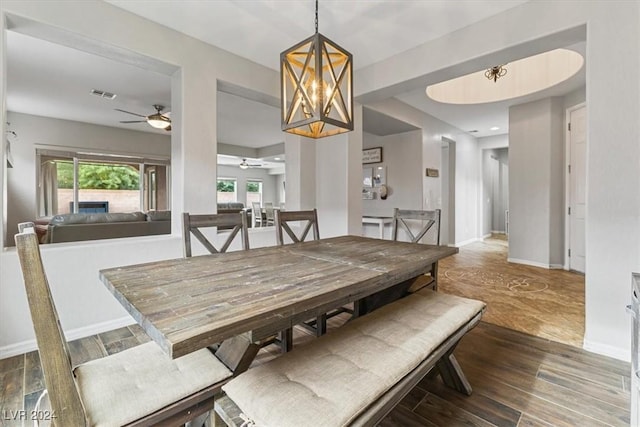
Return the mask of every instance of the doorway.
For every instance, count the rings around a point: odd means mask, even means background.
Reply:
[[[567,248],[565,265],[567,269],[585,273],[586,255],[585,247],[586,197],[586,164],[587,142],[586,137],[587,125],[585,104],[580,104],[567,110],[567,148],[567,166],[566,171],[567,193],[567,210],[566,227],[567,233],[566,240]]]
[[[444,245],[455,246],[455,169],[456,147],[456,142],[446,137],[442,137],[441,150],[441,211],[440,244]]]
[[[482,149],[482,156],[482,236],[486,238],[492,235],[506,236],[508,230],[509,188],[509,175],[508,148],[502,148]]]

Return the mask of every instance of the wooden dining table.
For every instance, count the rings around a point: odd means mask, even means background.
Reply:
[[[354,236],[341,236],[302,243],[155,262],[100,270],[100,279],[149,336],[173,359],[242,334],[248,334],[249,340],[258,341],[276,332],[393,286],[429,271],[432,263],[457,252],[458,248],[409,243]]]

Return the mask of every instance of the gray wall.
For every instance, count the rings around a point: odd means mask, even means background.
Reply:
[[[246,205],[246,183],[250,180],[260,180],[263,184],[263,202],[272,202],[277,207],[280,203],[280,193],[277,189],[277,175],[270,175],[266,169],[257,168],[241,169],[236,166],[232,166],[218,165],[218,178],[236,178],[237,182],[237,201]]]
[[[382,137],[365,133],[363,141],[363,148],[382,147],[383,158],[381,163],[363,164],[362,168],[375,168],[379,166],[386,167],[388,194],[387,200],[382,200],[378,197],[372,200],[363,200],[363,215],[377,215],[392,216],[394,208],[415,209],[422,209],[422,155],[421,131],[413,131],[404,133],[386,136]]]
[[[37,217],[36,148],[44,148],[54,150],[72,150],[81,149],[89,151],[93,150],[105,153],[112,153],[148,157],[170,157],[170,136],[57,119],[12,112],[8,112],[7,118],[18,137],[12,145],[12,152],[14,160],[14,168],[7,170],[7,229],[8,229],[6,245],[13,246],[13,235],[19,222],[32,221]],[[215,198],[215,190],[209,195]]]
[[[555,97],[511,107],[509,111],[509,160],[510,166],[509,189],[510,215],[509,261],[548,267],[558,267],[563,265],[564,237],[564,182],[563,178],[564,162],[564,134],[563,130],[564,116],[563,99]]]

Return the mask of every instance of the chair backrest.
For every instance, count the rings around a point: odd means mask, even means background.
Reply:
[[[240,231],[243,250],[249,250],[248,227],[246,211],[237,213],[206,214],[200,215],[193,215],[186,212],[183,215],[183,240],[185,257],[192,257],[191,238],[191,233],[211,253],[225,253],[236,236]],[[223,245],[217,250],[199,229],[208,227],[215,227],[232,229]]]
[[[275,210],[272,203],[265,203],[265,218],[267,222],[269,222],[274,223],[275,219],[275,215],[274,212]]]
[[[83,406],[73,378],[72,367],[68,346],[57,313],[43,266],[37,237],[34,231],[34,225],[26,223],[20,226],[21,233],[15,236],[16,247],[22,270],[27,297],[32,319],[46,386],[48,391],[51,407],[64,426],[86,426],[86,418]]]
[[[294,243],[304,242],[310,230],[313,229],[313,240],[319,240],[319,229],[316,209],[305,211],[286,211],[276,210],[275,215],[276,237],[278,245],[284,245],[283,234],[283,229]],[[307,221],[306,225],[303,229],[299,237],[293,232],[288,223],[291,222],[298,222],[301,221]]]
[[[259,213],[261,210],[261,206],[259,202],[252,202],[252,209],[254,213]]]
[[[440,219],[441,213],[440,209],[430,211],[422,210],[403,210],[396,208],[394,210],[394,217],[392,231],[392,240],[398,240],[398,230],[401,228],[406,232],[411,242],[418,243],[429,231],[436,245],[440,245]],[[415,235],[407,220],[416,220],[423,221],[422,226]]]

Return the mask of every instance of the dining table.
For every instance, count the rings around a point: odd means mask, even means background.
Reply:
[[[173,359],[243,334],[253,342],[349,303],[354,302],[430,271],[431,264],[458,251],[455,247],[429,245],[376,239],[349,235],[322,239],[300,243],[176,259],[104,269],[99,272],[100,280],[151,338]]]

